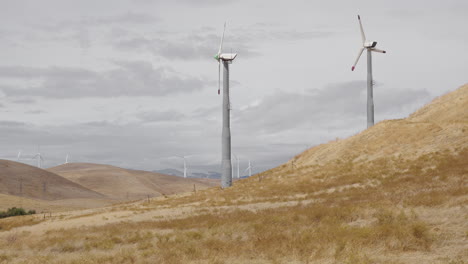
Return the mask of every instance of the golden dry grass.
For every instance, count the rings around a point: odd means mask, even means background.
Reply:
[[[37,213],[46,212],[60,212],[73,210],[86,209],[106,206],[117,202],[112,200],[106,199],[67,199],[50,201],[46,200],[34,199],[11,195],[0,194],[0,211],[4,211],[12,207],[20,207],[28,210],[33,208]]]
[[[459,263],[468,256],[466,251],[467,227],[458,221],[467,220],[466,202],[468,197],[467,170],[468,148],[457,154],[445,153],[421,156],[417,161],[399,162],[374,162],[367,167],[355,168],[343,175],[344,171],[340,165],[331,165],[308,175],[314,178],[321,179],[304,186],[302,180],[290,185],[277,185],[273,179],[274,171],[266,173],[262,181],[258,181],[259,175],[246,181],[237,182],[238,187],[225,190],[213,189],[186,196],[157,200],[149,203],[127,204],[120,205],[114,212],[124,210],[133,212],[134,216],[111,221],[113,217],[109,212],[95,215],[82,215],[83,219],[94,217],[102,220],[100,224],[81,227],[50,228],[38,237],[29,229],[17,229],[14,241],[7,236],[0,236],[0,254],[12,261],[14,255],[20,256],[18,262],[36,263],[46,260],[51,263],[256,263],[415,263],[415,258],[425,263]],[[179,213],[154,218],[152,214],[165,208]],[[276,188],[274,198],[270,199],[271,193],[260,186],[269,187],[270,182]],[[366,185],[367,179],[374,179],[378,184]],[[430,198],[435,193],[446,193],[435,199]],[[431,171],[422,169],[431,164]],[[450,219],[440,220],[449,213]],[[141,215],[146,215],[138,221],[134,221]]]

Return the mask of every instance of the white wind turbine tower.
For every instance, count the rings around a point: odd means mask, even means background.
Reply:
[[[241,178],[240,177],[240,168],[239,163],[240,165],[240,160],[237,155],[234,154],[235,157],[237,162],[237,179]]]
[[[21,156],[22,150],[19,150],[17,157],[17,162],[19,162],[21,158]]]
[[[184,169],[184,173],[183,171],[184,175],[184,178],[188,177],[187,176],[187,170],[186,157],[188,156],[175,156],[183,159]]]
[[[220,45],[218,52],[214,57],[218,62],[218,94],[220,94],[220,88],[221,62],[223,65],[223,98],[222,111],[223,115],[222,138],[222,142],[221,187],[226,188],[232,186],[232,175],[231,152],[231,144],[230,121],[230,111],[229,88],[229,66],[236,57],[238,55],[235,53],[222,53],[222,50],[226,25],[225,23]]]
[[[69,154],[66,155],[65,164],[69,164],[68,163]]]
[[[38,168],[42,168],[42,165],[44,160],[42,154],[40,152],[40,146],[38,146],[38,153],[33,157],[34,158],[32,159],[37,158],[38,166]]]
[[[252,169],[251,162],[249,159],[248,166],[244,172],[248,171],[249,173],[249,177],[252,176]]]
[[[361,20],[358,14],[359,25],[360,23],[360,29],[363,47],[360,50],[357,59],[352,67],[352,71],[354,71],[355,67],[358,62],[360,57],[365,49],[367,50],[367,126],[368,128],[374,125],[374,113],[373,92],[373,88],[372,67],[372,63],[371,52],[387,53],[384,50],[376,49],[377,41],[367,41],[363,28]]]

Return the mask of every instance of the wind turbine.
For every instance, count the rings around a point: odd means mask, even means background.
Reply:
[[[184,178],[188,177],[187,176],[187,172],[186,159],[187,156],[175,156],[181,158],[182,158],[184,163],[183,162],[184,166]]]
[[[34,158],[32,159],[37,158],[38,166],[38,168],[42,168],[42,164],[44,159],[43,158],[42,154],[40,152],[40,146],[38,146],[38,153],[33,157]]]
[[[19,150],[17,157],[17,162],[19,162],[21,158],[21,154],[22,150]]]
[[[234,154],[235,157],[237,162],[237,178],[239,179],[240,178],[240,174],[239,170],[240,166],[239,168],[240,159]]]
[[[373,52],[386,53],[386,51],[375,48],[378,42],[374,41],[367,41],[366,38],[360,17],[358,14],[359,25],[360,23],[360,29],[363,47],[360,50],[357,59],[352,67],[352,71],[354,71],[355,67],[358,62],[360,57],[365,49],[367,50],[367,128],[368,128],[374,125],[374,112],[373,93],[373,89],[372,66],[372,60],[371,53]]]
[[[66,155],[65,164],[69,163],[68,162],[69,154]]]
[[[230,121],[230,112],[229,89],[229,66],[236,57],[238,55],[235,53],[222,53],[222,50],[226,25],[225,23],[222,37],[218,52],[214,57],[218,62],[218,94],[220,94],[221,79],[221,62],[223,65],[223,98],[222,111],[223,115],[222,136],[222,150],[221,187],[226,188],[232,186],[232,175],[231,152],[231,144]]]
[[[252,176],[252,169],[251,162],[249,159],[248,166],[244,172],[249,171],[249,177]]]

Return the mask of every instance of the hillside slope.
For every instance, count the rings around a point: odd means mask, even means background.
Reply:
[[[69,199],[82,198],[105,198],[102,194],[96,192],[88,189],[80,185],[51,172],[25,164],[7,160],[0,160],[0,193],[4,194],[47,200]]]
[[[32,216],[0,221],[0,255],[6,262],[17,263],[92,263],[250,263],[403,264],[423,263],[434,264],[464,264],[468,258],[467,244],[468,216],[468,152],[466,127],[467,85],[439,98],[404,120],[385,121],[355,136],[309,149],[285,164],[247,179],[234,182],[233,188],[224,189],[212,188],[194,193],[166,197],[81,212],[70,212],[45,220]]]
[[[95,191],[116,199],[142,199],[142,198],[164,195],[193,191],[194,183],[197,189],[202,189],[217,185],[217,181],[204,179],[200,179],[184,178],[156,173],[143,171],[124,169],[113,166],[87,163],[70,163],[47,169],[50,171],[79,184]]]
[[[116,202],[115,200],[104,198],[75,198],[52,200],[47,200],[28,198],[14,195],[0,194],[0,211],[5,211],[9,208],[14,207],[19,207],[23,208],[27,210],[34,210],[38,213],[45,212],[50,212],[52,213],[86,209],[104,207],[112,204]]]
[[[297,166],[323,165],[329,162],[338,160],[369,161],[384,157],[401,157],[405,159],[414,159],[424,154],[431,153],[445,149],[455,151],[468,147],[468,84],[452,92],[438,98],[414,113],[405,119],[395,120],[386,120],[378,123],[374,126],[354,136],[314,147],[300,154],[289,162]]]

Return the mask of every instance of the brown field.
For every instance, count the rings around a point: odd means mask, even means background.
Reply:
[[[192,191],[195,185],[195,189],[203,189],[217,185],[220,180],[188,178],[185,179],[181,177],[167,175],[158,173],[135,170],[124,169],[113,166],[87,163],[68,163],[47,170],[55,173],[69,180],[114,199],[118,199],[133,200],[146,198],[148,195],[152,197]]]
[[[90,199],[100,199],[105,198],[105,196],[82,186],[51,172],[25,164],[6,160],[0,160],[0,194],[5,194],[19,196],[26,198],[48,200],[71,199],[81,198]]]
[[[61,213],[45,219],[41,216],[26,216],[0,220],[0,263],[283,263],[384,264],[419,263],[442,264],[465,264],[468,257],[468,84],[440,98],[404,120],[385,121],[355,136],[315,147],[304,152],[285,164],[247,179],[235,182],[233,187],[224,190],[213,188],[196,192],[154,198],[150,201],[141,201],[102,208]]]
[[[29,198],[11,195],[0,194],[0,211],[4,211],[12,207],[19,207],[23,208],[27,210],[34,209],[37,213],[46,212],[58,212],[74,210],[85,209],[107,206],[116,203],[117,201],[105,198],[101,199],[97,199],[81,198],[71,199],[45,200]]]
[[[142,171],[124,169],[106,165],[83,163],[71,163],[44,170],[25,164],[12,161],[0,160],[0,211],[13,207],[22,207],[27,210],[32,209],[38,212],[59,212],[100,207],[128,201],[133,201],[153,197],[193,191],[194,189],[201,190],[217,185],[218,181],[209,179],[184,179],[180,177]]]

